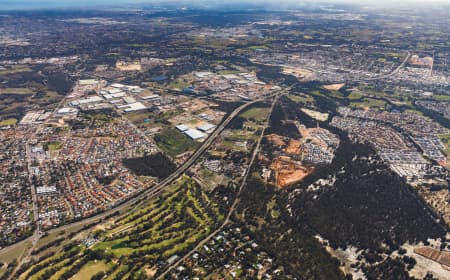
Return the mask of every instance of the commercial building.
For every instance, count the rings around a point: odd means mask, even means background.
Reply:
[[[204,138],[208,135],[196,129],[189,129],[183,132],[193,140],[198,140]]]

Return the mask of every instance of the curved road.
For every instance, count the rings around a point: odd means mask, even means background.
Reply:
[[[387,74],[382,75],[364,79],[364,78],[362,79],[352,80],[352,82],[368,81],[372,81],[376,80],[383,79],[393,76],[398,73],[401,68],[403,68],[406,63],[410,57],[411,55],[409,51],[408,50],[407,55],[400,65],[395,69],[391,72]]]
[[[276,103],[278,99],[282,94],[280,94],[273,100],[270,112],[267,118],[266,122],[262,131],[259,137],[251,159],[247,168],[243,179],[240,185],[236,198],[233,203],[229,210],[225,220],[217,229],[202,240],[190,251],[181,258],[176,262],[165,270],[157,279],[163,279],[167,273],[178,266],[186,259],[196,251],[204,245],[212,238],[216,235],[231,221],[231,217],[240,201],[240,196],[245,185],[248,177],[250,173],[254,161],[259,151],[261,142],[264,135],[265,131],[268,126],[271,114]]]
[[[144,191],[123,203],[96,215],[77,222],[72,223],[54,228],[47,231],[49,234],[55,232],[65,230],[80,225],[88,224],[99,220],[114,213],[114,212],[123,210],[135,203],[139,203],[142,198],[150,199],[158,195],[162,192],[176,179],[189,169],[194,162],[208,149],[217,137],[232,120],[248,107],[254,104],[279,95],[282,91],[280,90],[268,96],[244,104],[234,110],[209,136],[187,161],[183,164],[174,172],[156,185]],[[32,242],[32,247],[22,255],[18,265],[15,270],[19,269],[26,259],[27,260],[32,250],[42,235],[41,230],[36,230],[35,234],[28,238],[12,245],[1,249],[0,254],[9,252],[21,246],[27,242]]]

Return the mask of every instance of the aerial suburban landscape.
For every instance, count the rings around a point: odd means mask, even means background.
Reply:
[[[297,2],[251,1],[188,1],[180,2],[132,1],[67,1],[19,1],[0,2],[0,280],[95,279],[359,279],[363,280],[450,279],[450,1],[402,1],[397,4],[366,1]]]

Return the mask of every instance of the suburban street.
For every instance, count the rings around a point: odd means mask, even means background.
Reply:
[[[49,234],[70,229],[77,226],[86,225],[100,220],[115,212],[124,210],[133,205],[140,202],[143,198],[150,199],[158,195],[162,192],[175,180],[187,171],[192,165],[211,145],[229,123],[245,109],[252,105],[267,99],[278,96],[289,90],[290,88],[285,89],[277,92],[272,95],[249,102],[242,105],[237,108],[225,119],[222,122],[201,145],[184,164],[183,164],[174,172],[156,185],[144,191],[127,201],[110,209],[94,216],[72,223],[54,228],[46,232]],[[42,236],[42,232],[37,229],[32,236],[26,239],[7,247],[1,249],[0,253],[6,252],[18,248],[27,242],[32,242],[32,246],[24,253],[19,261],[20,264],[27,260],[38,241]],[[20,268],[20,265],[15,268]]]
[[[182,257],[176,262],[166,269],[157,279],[163,279],[165,275],[178,266],[196,251],[208,242],[212,238],[220,232],[226,225],[230,223],[232,214],[233,214],[240,201],[240,196],[245,185],[252,168],[255,159],[260,149],[260,145],[265,133],[266,128],[269,126],[269,121],[274,107],[277,102],[279,97],[284,94],[276,96],[272,102],[271,109],[264,126],[258,139],[252,155],[251,159],[247,168],[244,176],[235,199],[229,210],[227,215],[223,223],[213,232],[201,241],[195,247]]]

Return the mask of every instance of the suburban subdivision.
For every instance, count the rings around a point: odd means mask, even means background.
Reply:
[[[394,7],[354,2],[348,3],[289,3],[282,7],[269,2],[220,3],[190,2],[107,4],[31,7],[0,6],[0,280],[93,279],[364,279],[369,280],[450,279],[450,33],[449,2],[402,4]]]

